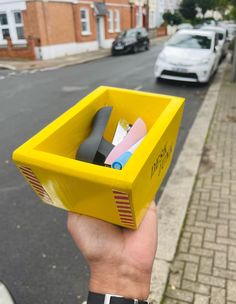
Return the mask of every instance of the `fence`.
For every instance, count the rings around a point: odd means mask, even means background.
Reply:
[[[7,40],[7,45],[0,45],[0,58],[3,59],[24,59],[35,60],[36,58],[35,50],[35,46],[39,46],[40,42],[39,40],[31,37],[27,38],[26,43],[27,44],[21,45],[14,45],[10,37],[8,37]]]

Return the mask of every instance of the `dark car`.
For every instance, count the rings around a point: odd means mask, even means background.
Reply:
[[[131,52],[136,53],[140,50],[148,50],[149,48],[149,39],[148,34],[145,28],[131,28],[133,29],[126,30],[120,33],[116,38],[112,44],[112,55],[129,53]]]

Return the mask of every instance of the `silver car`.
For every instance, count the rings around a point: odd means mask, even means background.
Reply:
[[[213,73],[217,70],[220,58],[220,53],[217,44],[216,33],[212,31],[205,31],[193,29],[194,30],[180,30],[168,41],[156,60],[154,71],[155,79],[166,79],[183,81],[194,82],[201,82],[203,83],[208,82]]]

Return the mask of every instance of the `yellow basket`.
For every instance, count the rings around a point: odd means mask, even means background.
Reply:
[[[46,203],[78,213],[91,216],[125,227],[137,229],[150,202],[154,197],[166,173],[172,158],[183,111],[184,99],[180,98],[130,90],[101,86],[91,93],[13,152],[13,159],[18,167],[37,195]],[[75,155],[79,146],[89,135],[93,118],[96,112],[101,108],[108,105],[114,107],[103,137],[111,142],[119,119],[124,118],[132,125],[139,116],[146,124],[148,132],[141,144],[121,171],[75,160]]]

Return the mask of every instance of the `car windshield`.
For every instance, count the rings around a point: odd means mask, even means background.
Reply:
[[[129,29],[131,30],[126,30],[120,33],[119,35],[120,39],[121,37],[124,38],[129,38],[136,37],[137,30],[135,29]]]
[[[211,43],[212,41],[210,37],[200,35],[184,34],[177,34],[171,38],[167,44],[169,46],[181,48],[200,49],[210,49],[211,47]]]

